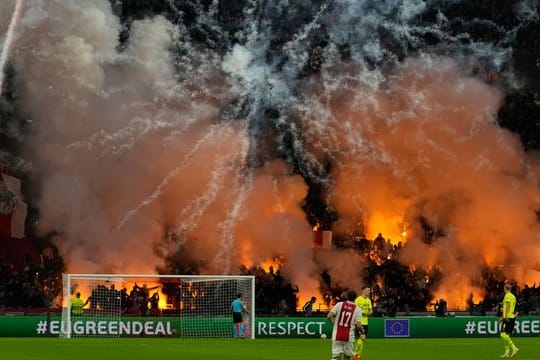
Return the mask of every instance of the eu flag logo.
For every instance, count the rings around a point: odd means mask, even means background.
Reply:
[[[410,337],[410,326],[409,319],[385,319],[384,328],[384,337]]]

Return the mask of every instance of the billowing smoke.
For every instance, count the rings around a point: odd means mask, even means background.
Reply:
[[[58,244],[70,272],[155,272],[177,255],[196,263],[201,273],[237,273],[240,265],[258,264],[278,256],[284,258],[287,275],[303,289],[315,289],[321,269],[328,269],[336,281],[355,287],[361,286],[361,258],[349,252],[313,255],[311,248],[312,226],[326,215],[315,208],[331,209],[338,216],[330,222],[335,234],[350,234],[361,222],[370,239],[381,233],[393,242],[406,241],[400,262],[428,267],[439,267],[445,275],[440,292],[463,299],[466,295],[451,293],[460,286],[469,287],[483,266],[511,265],[512,275],[523,282],[539,280],[540,230],[535,211],[540,209],[538,161],[524,151],[517,136],[498,126],[495,115],[504,101],[504,88],[518,84],[508,66],[511,44],[519,23],[509,30],[491,21],[459,19],[448,15],[459,1],[437,2],[438,10],[428,1],[285,1],[267,2],[250,1],[195,3],[156,2],[157,11],[122,19],[122,1],[27,0],[12,54],[21,107],[34,126],[26,145],[43,185],[39,202],[41,232],[59,231]],[[514,10],[519,21],[534,21],[534,3],[525,0]],[[474,24],[498,38],[498,46],[463,32]],[[499,76],[495,81],[474,74],[478,58]],[[319,188],[316,207],[310,200],[310,189]],[[439,231],[427,240],[424,224]],[[1,29],[8,20],[2,10]]]

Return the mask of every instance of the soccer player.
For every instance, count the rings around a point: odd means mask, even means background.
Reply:
[[[244,321],[243,318],[243,312],[248,312],[242,300],[242,294],[238,293],[236,297],[232,302],[231,307],[232,313],[232,317],[234,329],[234,338],[242,337],[242,326]]]
[[[371,292],[370,287],[364,286],[362,289],[362,294],[355,299],[355,304],[362,310],[361,325],[359,329],[359,333],[356,342],[354,350],[354,360],[360,360],[361,356],[368,332],[368,318],[372,313],[372,303],[370,297]]]
[[[336,360],[340,359],[349,360],[353,359],[355,331],[360,324],[361,314],[362,313],[361,309],[354,304],[354,301],[357,296],[356,292],[352,290],[349,290],[346,295],[346,300],[338,302],[330,311],[327,316],[329,320],[333,325],[332,338],[332,359]]]
[[[502,322],[501,331],[500,335],[504,342],[505,352],[499,357],[514,357],[518,353],[519,349],[515,345],[510,337],[513,331],[515,324],[515,313],[516,297],[511,293],[511,284],[505,284],[504,289],[505,294],[503,299],[502,308],[502,316],[501,320]]]

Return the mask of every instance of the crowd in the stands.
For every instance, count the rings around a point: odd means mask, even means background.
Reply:
[[[434,294],[443,275],[437,270],[427,271],[421,268],[413,269],[394,260],[405,245],[399,243],[394,246],[380,235],[372,240],[363,238],[355,242],[354,250],[360,255],[359,260],[364,266],[363,281],[372,287],[372,298],[374,305],[374,316],[394,316],[398,313],[433,313],[438,316],[447,316],[452,308],[478,315],[496,313],[503,294],[503,286],[508,280],[503,275],[486,269],[481,280],[485,287],[483,298],[476,303],[470,298],[467,304],[452,304],[450,310],[444,299],[436,299]],[[49,246],[42,251],[38,258],[22,254],[19,267],[0,258],[0,311],[7,309],[20,309],[45,308],[58,311],[61,306],[63,261],[58,255],[54,246]],[[275,269],[271,266],[266,270],[260,266],[247,267],[242,265],[239,272],[243,275],[255,275],[255,285],[256,313],[279,316],[295,316],[300,312],[303,304],[299,303],[299,294],[302,290],[295,284],[291,283],[279,268]],[[141,284],[135,284],[132,290],[122,289],[114,290],[120,300],[122,311],[151,315],[161,314],[162,309],[158,308],[159,296],[155,298],[156,291]],[[324,270],[320,273],[318,294],[314,294],[318,300],[313,306],[313,314],[318,314],[340,299],[347,288],[333,281],[331,271]],[[198,291],[206,293],[205,298],[185,296],[193,293],[193,289],[182,291],[181,287],[171,287],[164,283],[160,287],[171,305],[182,303],[195,311],[202,309],[210,298],[213,304],[219,296],[212,296],[212,285]],[[540,315],[540,285],[515,285],[514,289],[517,296],[517,310],[521,315],[532,314]],[[99,302],[108,297],[97,296],[100,289],[96,288],[89,298],[88,307],[104,307]]]

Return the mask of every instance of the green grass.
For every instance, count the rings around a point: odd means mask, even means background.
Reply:
[[[164,339],[146,339],[142,338],[120,339],[70,339],[44,338],[0,338],[0,359],[13,360],[57,360],[61,359],[80,360],[108,360],[131,359],[138,360],[193,359],[240,360],[244,359],[277,360],[297,360],[301,359],[316,360],[330,360],[331,340],[295,339],[213,340]],[[498,338],[489,338],[485,339],[368,339],[362,360],[470,360],[497,359],[503,351],[502,340]],[[539,359],[540,341],[536,338],[517,338],[515,341],[520,350],[519,354],[514,358],[522,360]]]

